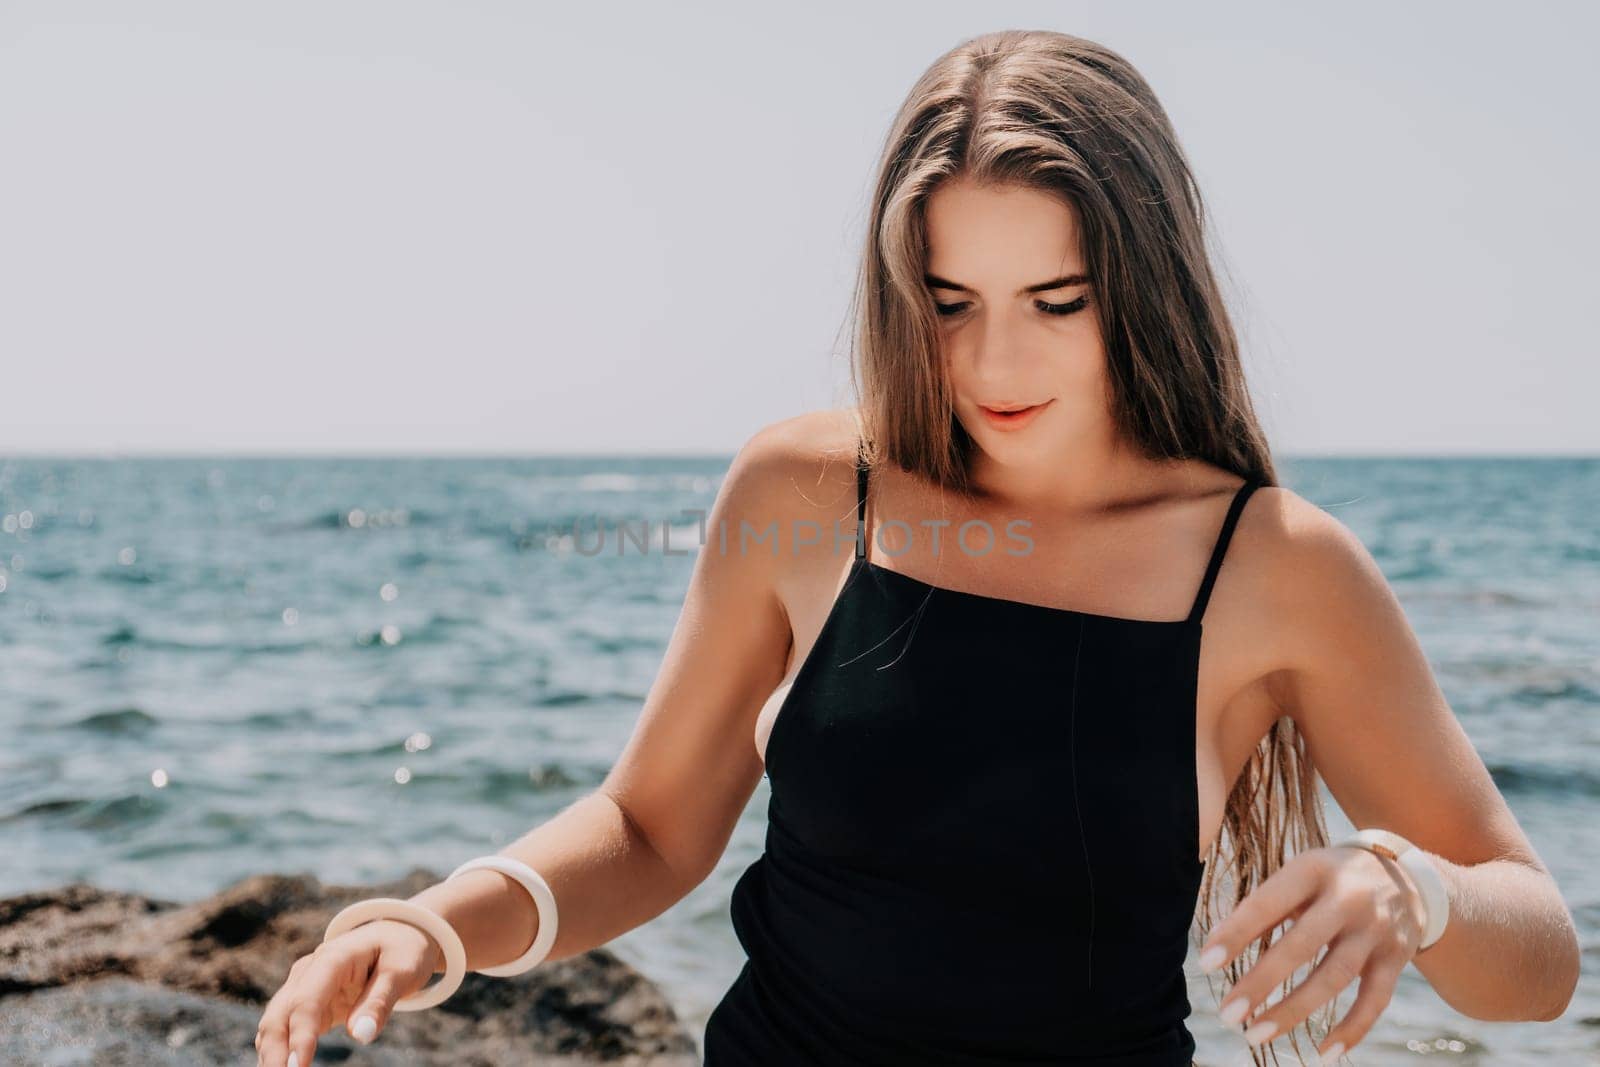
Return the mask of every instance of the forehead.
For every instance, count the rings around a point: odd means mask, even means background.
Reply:
[[[1078,212],[1066,198],[1034,187],[1015,185],[980,185],[962,177],[944,182],[928,196],[925,206],[925,223],[928,245],[928,271],[939,276],[952,278],[981,289],[989,285],[1004,288],[1081,270]]]

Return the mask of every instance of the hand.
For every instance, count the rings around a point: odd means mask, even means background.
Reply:
[[[1327,944],[1329,952],[1288,995],[1251,1018],[1243,1036],[1253,1045],[1292,1029],[1320,1006],[1333,1000],[1359,976],[1359,992],[1348,1013],[1330,1031],[1318,1051],[1332,1061],[1363,1039],[1392,997],[1400,973],[1416,953],[1424,931],[1426,912],[1420,892],[1399,864],[1363,848],[1335,846],[1302,851],[1258,886],[1210,933],[1199,963],[1208,974],[1287,919],[1292,924],[1231,987],[1218,1012],[1230,1026],[1236,1025]]]
[[[384,1025],[398,1000],[421,989],[441,966],[442,954],[433,939],[417,927],[397,920],[381,919],[362,924],[325,942],[292,964],[286,981],[265,1007],[255,1041],[259,1067],[311,1067],[318,1036],[343,1023],[353,1038],[364,1044],[371,1042]],[[371,1026],[360,1021],[370,1016]]]

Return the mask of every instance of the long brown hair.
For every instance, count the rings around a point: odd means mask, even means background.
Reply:
[[[893,123],[882,154],[851,315],[855,323],[850,365],[870,464],[890,463],[960,495],[969,492],[973,443],[956,418],[941,360],[938,319],[923,280],[926,256],[925,202],[939,184],[959,175],[981,184],[1023,185],[1056,195],[1077,209],[1085,263],[1105,344],[1114,420],[1125,439],[1156,461],[1197,458],[1267,485],[1277,484],[1274,466],[1244,381],[1237,340],[1207,254],[1201,194],[1168,117],[1145,80],[1123,57],[1098,43],[1057,32],[1006,30],[970,38],[935,61],[914,85]],[[1314,768],[1293,720],[1283,716],[1260,743],[1229,795],[1219,836],[1208,857],[1196,915],[1202,936],[1212,928],[1223,841],[1232,847],[1226,861],[1236,904],[1296,851],[1328,844]],[[1234,983],[1272,942],[1271,930],[1222,972]],[[1331,1027],[1332,1005],[1317,1034],[1306,1028],[1314,1043]],[[1253,1062],[1264,1064],[1264,1049],[1273,1045],[1251,1047]]]

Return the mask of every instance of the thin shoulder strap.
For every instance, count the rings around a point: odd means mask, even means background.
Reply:
[[[1233,532],[1240,514],[1249,497],[1261,483],[1253,476],[1249,476],[1236,492],[1223,523],[1197,596],[1189,616],[1189,622],[1195,622],[1202,618]]]
[[[865,511],[868,483],[868,466],[865,456],[864,441],[858,439],[857,460],[857,524],[855,558],[859,561],[866,558],[866,541]]]

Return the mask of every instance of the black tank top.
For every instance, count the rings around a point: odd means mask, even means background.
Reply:
[[[1247,480],[1232,500],[1188,618],[1138,621],[936,587],[870,561],[865,551],[867,468],[859,463],[856,557],[818,636],[781,703],[765,750],[770,796],[764,852],[742,873],[731,894],[731,923],[748,960],[707,1021],[704,1044],[706,1067],[1109,1064],[1118,1067],[1189,1067],[1196,1044],[1184,1021],[1191,1012],[1183,970],[1201,879],[1195,733],[1201,619],[1234,526],[1257,481]]]

